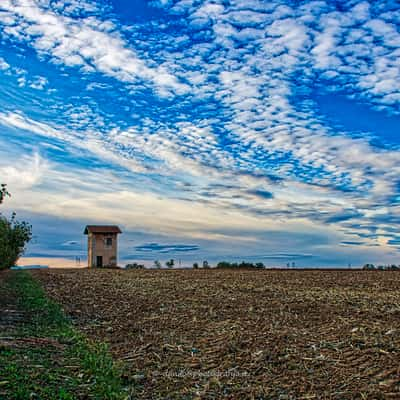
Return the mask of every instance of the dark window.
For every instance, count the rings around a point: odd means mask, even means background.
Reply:
[[[106,238],[106,246],[112,246],[112,238]]]

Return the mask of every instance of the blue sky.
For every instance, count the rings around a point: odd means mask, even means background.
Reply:
[[[85,255],[84,226],[88,223],[118,223],[125,233],[121,236],[120,255],[124,261],[181,258],[184,262],[247,259],[280,266],[292,261],[299,265],[347,266],[373,262],[398,262],[400,246],[400,4],[396,1],[245,1],[212,0],[97,1],[3,0],[0,5],[0,179],[7,183],[13,196],[3,210],[13,210],[33,223],[35,239],[28,249],[27,257],[72,257]]]

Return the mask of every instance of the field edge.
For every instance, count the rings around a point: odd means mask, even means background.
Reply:
[[[20,317],[9,323],[6,330],[6,336],[0,337],[0,397],[12,400],[33,398],[66,400],[84,398],[115,400],[131,398],[126,380],[123,376],[123,365],[114,361],[105,343],[89,339],[77,329],[66,315],[60,305],[47,297],[40,283],[27,271],[2,271],[0,279],[1,296],[6,298],[5,311],[11,311]]]

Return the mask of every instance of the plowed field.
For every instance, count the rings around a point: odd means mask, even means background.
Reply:
[[[113,357],[124,362],[126,379],[133,385],[137,399],[400,399],[400,272],[338,271],[267,271],[191,270],[124,271],[112,270],[43,270],[32,272],[43,284],[49,296],[61,303],[78,327],[91,337],[109,342]]]

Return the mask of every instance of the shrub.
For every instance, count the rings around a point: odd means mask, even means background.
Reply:
[[[10,268],[10,267],[14,266],[18,259],[23,253],[25,249],[25,245],[32,239],[32,227],[26,222],[17,221],[15,213],[12,213],[10,220],[0,213],[0,269]],[[5,184],[0,184],[0,205],[6,196],[10,196]]]
[[[135,262],[133,263],[126,264],[125,269],[143,269],[146,267],[142,264],[139,264]]]
[[[261,269],[265,268],[264,264],[260,262],[253,264],[255,263],[244,262],[244,261],[240,263],[232,263],[224,261],[217,263],[217,268],[221,268],[226,269],[226,268],[233,269]]]
[[[9,191],[8,193],[7,188],[5,184],[1,184],[0,187],[0,204],[1,204],[6,196],[10,196]]]
[[[25,249],[25,245],[29,242],[32,236],[31,227],[28,223],[23,221],[21,222],[16,220],[16,216],[14,212],[10,220],[0,214],[0,269],[10,268],[16,263],[18,259],[23,253]]]
[[[363,266],[363,270],[374,270],[376,269],[374,265],[375,264],[366,264]]]

